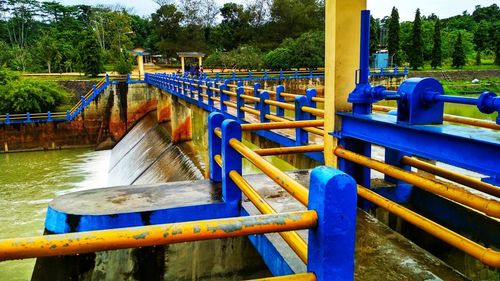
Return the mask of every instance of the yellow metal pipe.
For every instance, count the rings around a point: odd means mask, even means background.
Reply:
[[[325,101],[325,99],[323,98],[316,97],[312,97],[312,101],[316,102],[320,102],[324,103]]]
[[[222,168],[222,159],[220,154],[218,154],[214,156],[214,159],[217,164]]]
[[[292,128],[315,127],[324,126],[324,120],[306,120],[304,121],[285,121],[265,123],[256,123],[242,124],[242,131],[265,130],[281,129]]]
[[[370,158],[350,151],[338,146],[333,151],[335,155],[350,161],[373,169],[400,180],[407,182],[423,189],[475,209],[495,218],[500,218],[500,201],[484,198],[454,185],[437,182],[420,176],[414,173],[402,169]]]
[[[239,173],[235,171],[231,171],[229,174],[230,177],[234,182],[241,190],[245,195],[256,207],[262,214],[276,214],[277,212],[273,209],[271,205],[265,201]],[[297,232],[291,231],[289,232],[281,232],[279,233],[291,248],[306,265],[307,263],[307,243],[299,236]]]
[[[315,275],[313,274],[315,273],[302,273],[298,274],[284,276],[270,277],[248,280],[246,281],[315,281],[317,280]]]
[[[237,104],[233,102],[226,101],[222,102],[227,106],[229,107],[236,108],[237,108]]]
[[[236,96],[238,95],[234,92],[225,90],[222,90],[222,93],[232,96]]]
[[[240,109],[245,112],[250,113],[254,115],[255,115],[259,116],[260,114],[260,112],[258,110],[252,109],[246,106],[242,106]]]
[[[294,121],[292,120],[281,117],[276,116],[274,115],[266,114],[266,118],[272,121],[281,122]],[[304,128],[304,130],[309,132],[320,136],[324,136],[324,130],[316,128]],[[259,115],[258,111],[256,111],[257,113],[257,115]]]
[[[303,106],[301,109],[302,111],[310,113],[316,116],[323,117],[325,113],[324,110],[314,108],[306,106]]]
[[[404,156],[401,161],[403,164],[412,166],[419,169],[442,177],[456,182],[476,189],[485,193],[498,197],[500,197],[500,188],[490,184],[481,181],[481,180],[471,177],[453,172],[436,166],[421,160],[412,157]]]
[[[260,98],[259,98],[252,96],[244,94],[241,94],[240,97],[244,99],[250,100],[256,102],[260,102]]]
[[[298,96],[302,96],[300,95],[294,94],[282,92],[280,95],[284,97],[293,98],[297,97]]]
[[[448,114],[444,114],[443,116],[443,120],[449,122],[464,124],[474,126],[480,127],[497,130],[500,130],[500,125],[490,121],[483,120],[454,115]],[[377,105],[373,105],[372,108],[374,111],[388,112],[392,110],[397,110],[397,108],[393,107]]]
[[[295,110],[295,105],[290,104],[282,102],[280,102],[272,100],[266,99],[265,102],[267,104],[289,110]]]
[[[409,222],[419,228],[474,257],[478,259],[483,263],[489,266],[498,268],[500,265],[500,252],[482,246],[446,228],[410,210],[385,198],[370,190],[362,186],[358,185],[357,192],[359,196],[385,209],[389,212]]]
[[[282,187],[301,203],[305,206],[308,206],[308,190],[303,186],[299,183],[294,180],[282,171],[276,167],[272,165],[259,155],[246,146],[238,140],[233,138],[229,142],[230,145],[243,156]]]
[[[147,226],[75,233],[24,238],[4,239],[0,241],[0,260],[6,260],[78,254],[102,251],[179,243],[250,235],[304,229],[316,227],[318,218],[316,211],[303,211],[278,214],[241,217],[175,223]]]
[[[290,154],[298,153],[317,152],[324,151],[324,145],[307,145],[307,146],[285,147],[274,148],[270,148],[254,150],[254,152],[261,156],[277,155]]]
[[[220,128],[215,128],[214,131],[215,135],[222,139],[222,133]]]

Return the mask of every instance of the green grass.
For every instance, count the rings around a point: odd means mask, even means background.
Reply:
[[[98,81],[104,78],[102,77],[90,77],[82,75],[23,75],[22,78],[23,79],[39,80],[44,81],[62,81],[81,80]]]
[[[469,94],[472,92],[485,91],[491,91],[500,94],[500,77],[491,77],[493,78],[483,79],[478,83],[473,83],[470,81],[463,80],[455,81],[448,81],[444,80],[440,81],[445,89],[446,94],[456,95]]]

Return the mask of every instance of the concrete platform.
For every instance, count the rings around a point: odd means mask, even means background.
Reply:
[[[57,233],[98,229],[163,223],[216,217],[235,216],[236,206],[228,206],[220,201],[220,186],[212,184],[206,180],[201,181],[175,182],[165,184],[118,187],[90,190],[61,196],[50,203],[46,227],[49,231]],[[356,262],[355,276],[357,280],[468,280],[436,258],[379,222],[373,217],[359,209],[357,217]],[[248,237],[258,250],[266,253],[263,258],[272,273],[276,273],[273,267],[280,266],[284,268],[282,272],[306,272],[306,267],[284,242],[278,234],[268,234]],[[267,177],[263,175],[244,176],[270,204],[279,212],[302,210],[306,209]],[[309,181],[309,171],[287,172],[294,179],[307,186]],[[259,214],[250,202],[244,201],[242,213]],[[307,231],[300,231],[300,235],[307,240]],[[205,251],[217,250],[209,247]]]

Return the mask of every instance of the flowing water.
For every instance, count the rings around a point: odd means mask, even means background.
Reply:
[[[0,217],[0,239],[8,238],[33,236],[43,234],[45,216],[48,202],[59,195],[80,190],[102,187],[106,185],[110,151],[104,151],[96,152],[89,149],[78,149],[74,150],[68,150],[33,152],[5,154],[0,154],[0,209],[3,213]],[[0,280],[16,281],[21,280],[30,280],[35,260],[10,261],[0,263]]]

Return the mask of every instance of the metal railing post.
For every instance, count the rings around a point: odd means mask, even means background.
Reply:
[[[10,113],[6,113],[6,121],[5,119],[6,124],[10,124]]]
[[[317,103],[314,101],[313,100],[314,97],[316,97],[316,89],[311,88],[306,90],[306,96],[310,107],[315,108],[317,108]],[[311,120],[315,120],[317,119],[316,116],[311,114],[310,117]]]
[[[254,87],[253,87],[254,89],[253,93],[254,97],[260,98],[258,97],[260,97],[259,93],[260,83],[254,83]],[[257,110],[259,110],[259,106],[260,106],[259,102],[255,102],[254,108]]]
[[[285,98],[280,94],[283,92],[284,92],[284,86],[282,85],[278,85],[276,88],[276,100],[279,102],[285,102]],[[284,117],[284,109],[280,107],[276,107],[276,115],[280,117]]]
[[[302,111],[302,106],[309,106],[309,101],[307,97],[305,96],[296,96],[294,100],[295,102],[295,121],[310,120],[311,114],[307,112]],[[297,145],[301,145],[308,144],[308,132],[306,131],[302,128],[296,128],[296,143]]]
[[[66,113],[66,119],[67,121],[71,121],[71,115],[69,110],[67,110]]]
[[[242,94],[244,94],[243,82],[241,81],[240,80],[237,84],[238,88],[236,90],[236,94],[237,112],[237,117],[241,120],[243,120],[245,117],[245,113],[241,108],[245,106],[245,100],[242,98],[241,97]]]
[[[52,121],[52,116],[50,111],[48,111],[47,114],[47,120],[48,122]]]
[[[224,119],[223,114],[217,112],[213,112],[209,115],[208,122],[208,137],[209,147],[208,145],[209,151],[209,167],[210,171],[209,175],[212,182],[221,182],[222,180],[221,167],[216,163],[215,158],[216,155],[221,155],[221,139],[214,132],[215,128],[220,128]]]
[[[268,91],[262,91],[260,94],[260,100],[259,104],[260,110],[260,122],[263,123],[269,122],[269,121],[266,117],[266,115],[270,114],[270,105],[265,103],[266,100],[270,99],[270,96]]]
[[[194,83],[194,79],[192,78],[188,80],[189,84],[188,87],[189,85],[190,95],[191,99],[194,99],[194,86],[192,84]]]
[[[230,97],[230,96],[223,92],[229,90],[228,86],[229,80],[224,80],[224,82],[219,88],[220,92],[220,108],[222,112],[227,112],[227,105],[223,102],[228,101],[229,101]]]
[[[234,171],[241,175],[242,173],[242,156],[230,144],[230,140],[234,138],[240,142],[242,138],[241,124],[236,121],[228,119],[222,122],[221,130],[222,134],[221,150],[222,160],[222,197],[225,202],[235,204],[239,206],[241,202],[242,195],[241,191],[231,178],[229,174]]]
[[[28,111],[26,114],[26,118],[25,122],[27,123],[31,123],[30,113]]]
[[[203,83],[203,79],[198,79],[197,88],[198,101],[201,105],[203,102],[203,95],[202,97],[203,92],[203,88],[201,87]]]
[[[353,178],[339,170],[325,166],[321,166],[314,169],[311,173],[309,191],[309,202],[308,209],[316,211],[318,218],[318,226],[309,230],[308,241],[308,258],[307,271],[314,273],[318,281],[343,280],[354,280],[354,253],[355,245],[357,190],[356,183]]]
[[[213,92],[211,88],[212,88],[212,81],[208,80],[206,82],[207,88],[206,92],[207,94],[207,98],[209,107],[212,109],[214,105],[214,101],[212,100]]]

